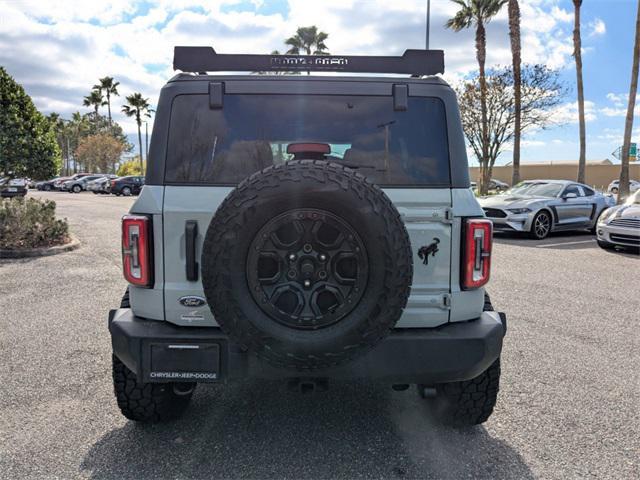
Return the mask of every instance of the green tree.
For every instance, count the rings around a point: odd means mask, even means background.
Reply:
[[[573,55],[575,60],[576,68],[579,120],[579,138],[580,144],[578,168],[577,181],[581,183],[585,182],[586,156],[586,130],[585,121],[584,98],[584,91],[582,69],[581,46],[580,11],[583,0],[573,0],[574,8],[574,21],[573,40],[574,48]]]
[[[62,119],[59,114],[54,112],[47,117],[54,130],[63,158],[63,171],[65,175],[70,174],[72,170],[77,172],[81,161],[74,162],[74,154],[78,146],[82,139],[88,136],[100,134],[107,134],[123,145],[124,151],[130,152],[134,147],[129,142],[120,125],[116,121],[110,125],[108,119],[104,116],[93,113],[83,115],[78,112],[72,113],[72,118],[68,120]]]
[[[4,68],[0,66],[0,175],[25,176],[37,179],[49,178],[57,174],[61,165],[61,156],[54,130],[49,122],[36,108],[31,99],[20,85],[8,74]]]
[[[112,95],[119,96],[117,88],[119,86],[119,82],[115,82],[113,77],[107,76],[99,79],[99,84],[94,85],[93,89],[102,92],[106,95],[106,103],[108,107],[108,116],[109,124],[112,125],[111,107],[111,103],[110,103]]]
[[[75,153],[75,157],[88,171],[106,173],[110,171],[115,171],[115,165],[119,160],[125,148],[123,144],[107,133],[100,133],[93,135],[89,135],[81,139]]]
[[[512,64],[514,84],[514,122],[513,145],[512,180],[512,185],[517,185],[520,181],[520,155],[521,133],[521,49],[520,22],[520,12],[518,0],[509,0],[508,5],[509,32],[512,56]]]
[[[64,119],[63,120],[57,112],[53,112],[46,116],[50,126],[53,130],[60,150],[62,155],[62,168],[61,172],[63,175],[67,175],[69,170],[69,162],[70,154],[68,138],[68,134]]]
[[[139,160],[139,156],[125,162],[119,167],[117,171],[117,175],[123,177],[121,176],[143,175],[144,169],[144,163],[141,164],[141,161]]]
[[[625,122],[625,126],[622,152],[622,162],[619,183],[618,203],[621,203],[625,197],[629,194],[629,154],[633,124],[636,98],[638,86],[638,81],[640,57],[640,3],[639,1],[637,12],[635,30],[635,41],[633,55],[633,61],[627,111]]]
[[[122,127],[115,121],[110,124],[108,120],[105,116],[99,115],[95,116],[92,112],[91,116],[91,120],[89,123],[87,131],[87,135],[94,135],[102,133],[108,134],[124,145],[124,149],[128,152],[132,150],[133,146],[128,142],[128,138],[124,133]]]
[[[454,16],[446,22],[445,26],[457,32],[475,26],[476,55],[479,67],[480,97],[482,136],[480,165],[481,175],[479,189],[481,194],[486,194],[490,178],[488,166],[489,161],[488,154],[489,144],[487,118],[486,85],[485,72],[486,50],[486,31],[485,26],[500,10],[507,0],[451,0],[461,8]]]
[[[73,173],[81,172],[82,170],[80,163],[76,158],[74,154],[81,139],[90,133],[91,124],[87,116],[83,115],[79,112],[74,112],[70,121],[66,121],[65,125],[67,133],[67,137],[69,141],[70,157],[73,163]]]
[[[94,88],[89,95],[84,97],[83,101],[83,105],[88,107],[92,107],[94,110],[95,116],[98,116],[99,112],[99,107],[107,105],[107,103],[104,98],[100,90]]]
[[[140,164],[143,175],[144,169],[143,164],[144,160],[143,156],[142,139],[141,131],[142,117],[150,117],[151,109],[147,99],[143,98],[141,93],[135,93],[126,97],[127,104],[122,107],[122,112],[129,117],[134,117],[138,128],[138,134],[140,153]]]
[[[328,38],[328,34],[318,30],[316,26],[312,26],[308,27],[299,27],[297,30],[295,35],[285,40],[285,44],[291,48],[285,53],[297,55],[303,54],[310,55],[329,55],[328,48],[325,42]],[[309,70],[306,74],[310,74]]]

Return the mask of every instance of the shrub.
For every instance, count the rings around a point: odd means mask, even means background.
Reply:
[[[124,176],[130,176],[143,175],[140,165],[139,156],[122,164],[117,171],[117,175],[121,177]],[[143,165],[147,163],[143,162]]]
[[[69,240],[69,229],[66,220],[56,219],[55,214],[56,205],[54,201],[47,200],[43,201],[32,198],[14,198],[0,200],[0,249],[24,249],[63,244]]]

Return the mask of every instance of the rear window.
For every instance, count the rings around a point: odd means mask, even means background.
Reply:
[[[173,100],[164,180],[168,183],[207,184],[237,184],[249,175],[266,167],[293,159],[286,149],[290,144],[303,142],[327,144],[331,150],[326,159],[350,166],[380,185],[433,186],[449,186],[450,182],[448,144],[444,106],[440,98],[410,97],[407,111],[393,111],[393,97],[373,96],[284,95],[225,95],[223,109],[210,109],[208,95],[180,95]]]

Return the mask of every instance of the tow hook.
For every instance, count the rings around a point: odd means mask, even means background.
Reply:
[[[288,390],[303,393],[323,392],[328,390],[328,380],[325,378],[294,378],[289,380],[287,386]]]
[[[186,396],[190,394],[194,391],[195,385],[196,384],[190,383],[175,383],[173,386],[173,393],[179,396]]]

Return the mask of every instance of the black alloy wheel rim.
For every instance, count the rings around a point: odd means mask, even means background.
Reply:
[[[257,305],[271,318],[288,327],[306,330],[313,330],[329,326],[337,322],[350,312],[359,302],[366,287],[368,276],[367,252],[357,232],[341,218],[329,212],[317,209],[295,209],[284,213],[266,223],[259,231],[250,245],[247,257],[246,272],[249,289]]]

